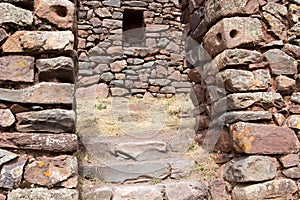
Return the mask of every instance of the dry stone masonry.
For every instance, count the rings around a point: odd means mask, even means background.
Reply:
[[[77,87],[79,88],[81,96],[95,90],[100,92],[104,97],[111,96],[134,96],[141,97],[145,96],[166,97],[170,97],[176,93],[189,93],[190,87],[187,74],[189,70],[184,62],[184,46],[182,34],[183,27],[180,21],[180,5],[178,0],[134,1],[106,0],[108,1],[80,1],[79,13],[78,34],[79,74]]]
[[[71,154],[77,150],[77,137],[75,133],[75,124],[76,118],[74,102],[75,80],[78,69],[76,47],[77,42],[76,15],[76,2],[67,0],[51,1],[36,0],[36,1],[10,0],[0,2],[0,44],[1,48],[0,65],[0,169],[0,199],[18,200],[23,199],[31,200],[35,199],[56,200],[62,199],[67,200],[74,200],[80,198],[77,190],[78,178],[78,167],[77,158]]]
[[[236,200],[255,199],[299,199],[299,147],[300,120],[299,103],[299,73],[300,39],[299,18],[300,2],[295,0],[257,0],[183,0],[181,5],[182,15],[182,22],[186,24],[184,32],[189,36],[186,50],[187,54],[188,68],[195,67],[189,71],[189,77],[192,82],[193,91],[191,95],[195,108],[197,139],[202,145],[208,145],[207,150],[215,152],[216,161],[220,164],[222,172],[222,179],[213,180],[209,186],[212,199],[232,199]]]

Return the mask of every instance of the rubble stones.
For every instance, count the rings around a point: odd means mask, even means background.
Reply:
[[[270,49],[272,50],[268,50],[264,55],[267,59],[270,64],[271,72],[271,73],[275,75],[293,75],[297,73],[297,66],[298,64],[296,60],[292,57],[288,55],[282,51],[278,49]]]
[[[124,187],[119,187],[115,188],[114,195],[113,199],[118,200],[128,199],[135,200],[145,199],[150,200],[163,200],[163,195],[160,188],[159,187],[147,186],[122,186]]]
[[[30,183],[49,187],[67,185],[67,188],[75,188],[77,185],[77,165],[78,167],[77,159],[74,157],[66,155],[60,155],[62,156],[50,157],[41,157],[37,158],[33,161],[29,162],[26,167],[24,177],[24,179]],[[71,179],[75,176],[75,180]]]
[[[34,80],[34,57],[26,56],[4,56],[0,58],[0,80],[8,81],[21,82],[33,82]]]
[[[290,129],[286,127],[280,127],[271,125],[267,125],[250,123],[239,122],[231,126],[231,132],[233,139],[233,147],[236,152],[250,154],[287,154],[291,153],[298,152],[299,148],[299,142],[294,132]]]
[[[10,189],[18,187],[21,182],[23,174],[23,169],[27,161],[27,157],[21,156],[23,157],[20,157],[15,161],[8,164],[5,164],[2,168],[0,174],[0,187]]]
[[[16,114],[17,121],[16,128],[18,131],[23,132],[50,132],[55,133],[70,132],[74,132],[75,128],[75,112],[72,110],[55,109],[51,109],[49,110],[36,111],[28,112],[24,112]]]
[[[292,194],[296,192],[297,190],[297,186],[295,182],[289,179],[282,179],[278,180],[275,180],[257,184],[246,186],[235,186],[232,192],[233,199],[247,199],[251,200],[260,199],[270,199],[275,198],[279,200],[291,199],[292,198]]]
[[[6,24],[10,24],[22,26],[28,26],[32,25],[33,21],[33,17],[32,12],[15,6],[9,3],[0,3],[0,24],[2,25]]]
[[[225,164],[225,167],[223,172],[223,176],[226,180],[234,182],[242,183],[249,182],[259,182],[273,179],[275,177],[277,168],[277,162],[275,158],[268,157],[262,156],[250,156],[248,157],[244,157],[233,159]]]
[[[51,23],[56,25],[61,28],[72,28],[74,21],[75,12],[75,8],[74,4],[70,1],[66,0],[37,0],[35,1],[34,2],[35,14],[39,17],[47,20]]]
[[[0,150],[0,166],[1,166],[6,163],[18,157],[18,155],[14,153],[1,149]]]
[[[74,40],[74,34],[70,31],[62,31],[58,32],[52,31],[17,31],[6,40],[2,47],[4,53],[10,53],[32,52],[59,51],[64,51],[73,50]]]
[[[8,127],[12,125],[13,123],[14,125],[15,119],[15,118],[11,111],[9,110],[11,109],[0,109],[0,127]]]
[[[12,90],[8,89],[0,88],[0,100],[3,101],[8,101],[17,103],[21,103],[44,104],[70,104],[70,106],[73,102],[74,85],[73,84],[63,83],[51,83],[43,82],[27,88],[16,90]]]
[[[297,154],[291,154],[284,156],[280,158],[279,159],[284,168],[293,167],[298,165],[299,163],[299,155]]]
[[[31,188],[29,189],[17,189],[10,191],[8,195],[7,200],[15,200],[19,199],[28,200],[36,199],[43,200],[75,200],[79,199],[79,194],[77,190],[73,189],[68,189],[62,188],[58,189],[36,188]]]
[[[294,129],[298,129],[299,131],[300,127],[300,115],[291,115],[291,116],[287,118],[286,122],[287,126]]]

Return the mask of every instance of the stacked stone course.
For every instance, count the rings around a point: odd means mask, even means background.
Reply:
[[[177,93],[190,93],[190,87],[187,75],[189,70],[184,62],[184,45],[182,35],[183,26],[180,22],[180,9],[179,2],[175,0],[139,1],[132,1],[109,0],[105,1],[80,1],[78,30],[79,40],[78,46],[79,62],[78,93],[80,97],[92,91],[101,91],[102,97],[113,96],[134,96],[141,97],[145,96],[166,97],[170,97]],[[125,16],[127,12],[136,12],[142,15],[142,24],[138,25],[139,18],[131,19]],[[127,30],[126,26],[137,28],[132,30]],[[140,41],[134,41],[140,37]]]
[[[210,144],[209,150],[215,152],[216,161],[222,166],[222,178],[211,182],[210,191],[213,199],[234,199],[238,200],[251,199],[299,199],[299,146],[299,126],[300,122],[299,107],[299,77],[300,39],[299,18],[300,2],[295,0],[258,1],[254,0],[209,0],[205,1],[183,0],[182,5],[182,21],[186,24],[184,32],[190,37],[187,43],[187,54],[189,65],[195,67],[190,71],[189,76],[193,83],[193,92],[191,96],[195,106],[197,140],[203,144]],[[217,131],[210,131],[219,127],[218,133],[212,137]],[[207,138],[213,138],[208,142]]]
[[[74,102],[74,86],[78,68],[76,48],[76,2],[65,0],[52,1],[38,0],[33,1],[21,0],[0,1],[0,44],[1,48],[0,57],[0,169],[0,199],[17,200],[21,199],[74,200],[80,198],[77,190],[78,176],[78,169],[77,158],[71,154],[77,150],[77,137],[75,133],[75,124],[76,118]]]

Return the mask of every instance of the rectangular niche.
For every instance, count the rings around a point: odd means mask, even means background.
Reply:
[[[123,46],[131,46],[138,47],[143,46],[145,38],[145,24],[143,14],[143,10],[125,9],[123,15]]]

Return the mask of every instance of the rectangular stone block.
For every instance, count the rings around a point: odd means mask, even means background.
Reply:
[[[14,6],[13,4],[7,3],[2,3],[1,1],[0,6],[0,25],[7,24],[22,26],[28,26],[32,25],[33,21],[33,15],[31,11],[26,10],[19,7]]]
[[[75,121],[76,115],[74,111],[72,110],[54,109],[51,109],[47,110],[35,111],[29,112],[25,112],[17,113],[16,116],[17,120],[16,129],[21,132],[47,132],[56,133],[71,132],[75,132]]]
[[[5,56],[0,58],[0,80],[6,81],[23,82],[33,82],[34,80],[34,57],[26,56]]]
[[[16,90],[12,90],[8,89],[0,88],[0,100],[2,101],[6,101],[18,103],[44,104],[67,104],[71,105],[73,104],[74,92],[74,86],[73,84],[63,83],[57,83],[43,82],[27,88]]]
[[[260,124],[239,122],[231,126],[231,133],[233,140],[233,147],[235,151],[239,153],[254,154],[288,154],[298,152],[300,147],[298,139],[293,130],[287,127],[282,127],[271,125]]]
[[[77,149],[77,135],[73,134],[60,134],[38,133],[27,133],[11,132],[13,133],[2,132],[0,135],[0,148],[8,148],[24,150],[38,150],[42,151],[61,152],[75,152]]]
[[[7,39],[5,43],[2,46],[3,52],[8,53],[13,53],[28,52],[32,53],[37,52],[52,52],[56,53],[60,52],[73,50],[74,42],[74,34],[70,31],[17,31]]]

